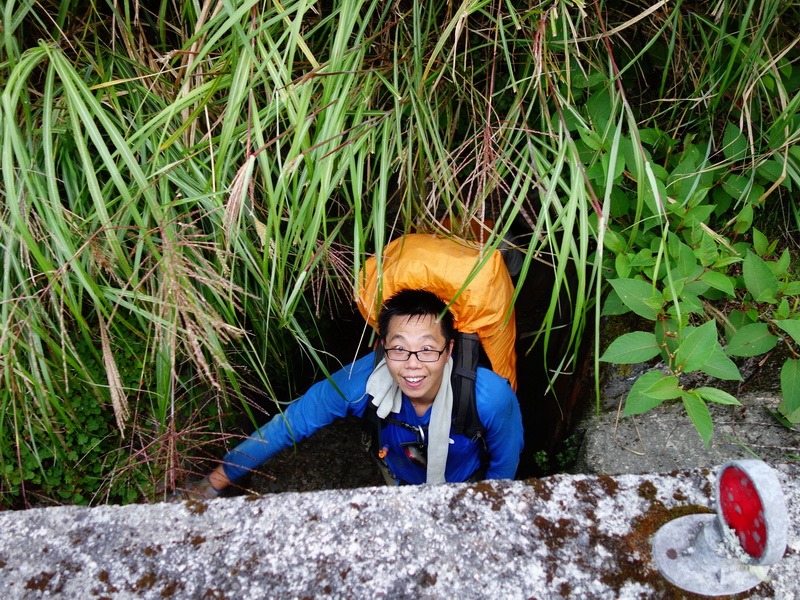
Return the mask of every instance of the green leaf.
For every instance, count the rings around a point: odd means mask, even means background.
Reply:
[[[707,449],[713,434],[713,424],[711,416],[707,406],[698,394],[693,392],[683,392],[681,396],[684,407],[690,419],[700,435]]]
[[[781,289],[781,293],[785,295],[800,295],[800,281],[790,281],[785,284]]]
[[[753,248],[756,254],[763,257],[767,255],[768,253],[769,242],[765,235],[758,230],[754,228],[752,232],[753,236]]]
[[[723,153],[726,159],[730,161],[734,161],[741,160],[745,156],[747,149],[747,143],[745,137],[736,125],[729,123],[726,127],[723,138]]]
[[[600,358],[601,361],[622,364],[634,364],[644,362],[658,355],[660,349],[658,345],[654,334],[647,332],[637,331],[625,334],[615,339],[609,346]]]
[[[749,178],[739,175],[730,172],[722,181],[722,188],[735,200],[740,201],[746,199],[750,182]]]
[[[681,296],[681,300],[678,304],[683,315],[691,313],[704,314],[704,309],[703,304],[695,294],[684,291]],[[677,314],[674,306],[669,310],[669,314]]]
[[[725,391],[710,387],[703,386],[692,391],[696,392],[703,400],[720,404],[741,406],[741,403],[733,396]]]
[[[623,303],[616,292],[612,289],[608,294],[603,305],[602,316],[619,315],[629,312],[629,309]]]
[[[643,391],[650,389],[660,380],[668,376],[657,370],[653,370],[642,375],[635,381],[630,390],[626,399],[624,411],[624,416],[629,416],[644,413],[661,404],[663,400],[650,397],[645,395]]]
[[[656,381],[649,388],[642,390],[642,394],[650,398],[658,400],[667,400],[677,398],[681,396],[682,391],[679,386],[679,381],[678,377],[670,375],[665,375]]]
[[[682,372],[690,372],[699,370],[703,368],[713,352],[717,339],[716,323],[712,320],[696,328],[692,328],[686,336],[682,339],[675,356],[676,365]]]
[[[768,181],[773,182],[781,180],[783,177],[783,167],[778,161],[771,159],[760,164],[757,168],[757,173],[762,177]]]
[[[653,286],[641,280],[629,279],[615,279],[609,281],[621,300],[628,308],[641,317],[651,320],[655,320],[661,311],[661,300],[659,295],[655,294]]]
[[[789,335],[796,343],[800,344],[800,320],[796,319],[787,319],[785,320],[781,320],[775,321],[776,325]]]
[[[784,250],[777,262],[769,264],[775,276],[781,278],[788,275],[791,264],[791,256],[788,250]],[[771,243],[768,249],[768,253],[773,253],[777,239]]]
[[[605,248],[616,254],[623,253],[625,252],[626,242],[626,238],[610,229],[606,231],[603,239]]]
[[[774,316],[776,320],[776,324],[779,321],[788,319],[791,313],[791,310],[788,303],[787,299],[783,298],[774,313]]]
[[[730,381],[742,381],[743,379],[739,370],[735,363],[725,354],[721,346],[717,343],[711,355],[707,360],[701,371],[715,378]]]
[[[757,356],[768,352],[774,348],[778,341],[778,337],[770,332],[769,327],[766,323],[753,323],[742,327],[733,335],[726,349],[727,354],[731,356],[748,357]]]
[[[744,233],[751,228],[753,220],[753,206],[750,204],[746,204],[742,209],[737,216],[735,225],[734,226],[734,231],[740,234]]]
[[[615,267],[618,278],[626,278],[630,275],[631,269],[631,263],[630,259],[627,254],[618,254],[615,259]]]
[[[721,291],[730,296],[734,296],[734,280],[730,277],[718,271],[705,271],[701,277],[702,280],[708,285],[713,288]]]
[[[748,291],[752,295],[756,302],[776,302],[775,296],[779,287],[779,282],[765,261],[753,253],[748,251],[743,263],[743,275],[745,284]]]
[[[781,370],[780,376],[783,399],[778,408],[779,412],[785,416],[792,423],[800,423],[800,360],[788,359],[784,364]]]

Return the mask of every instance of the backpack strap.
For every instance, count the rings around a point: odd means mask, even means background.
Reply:
[[[478,420],[478,426],[482,428],[476,412],[475,387],[480,344],[477,334],[472,333],[457,333],[456,338],[456,346],[454,354],[455,362],[453,366],[452,383],[454,407],[454,433],[471,436],[467,429],[473,429],[474,420]]]

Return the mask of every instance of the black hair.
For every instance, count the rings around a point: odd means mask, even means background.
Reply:
[[[404,289],[397,292],[384,302],[378,317],[378,331],[380,338],[384,340],[392,317],[419,317],[431,315],[435,316],[441,325],[442,332],[447,342],[454,339],[456,333],[453,315],[447,307],[447,303],[433,293],[425,290],[415,289]]]

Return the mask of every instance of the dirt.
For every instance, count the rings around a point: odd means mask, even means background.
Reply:
[[[361,424],[358,418],[347,418],[335,422],[294,447],[283,450],[257,471],[242,486],[241,493],[268,494],[286,492],[303,492],[327,489],[349,489],[385,485],[384,480],[376,465],[361,443]]]

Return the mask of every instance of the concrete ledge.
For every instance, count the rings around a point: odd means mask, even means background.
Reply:
[[[716,469],[697,469],[667,475],[559,476],[523,482],[510,482],[278,494],[251,499],[242,497],[199,503],[37,509],[0,513],[0,588],[6,598],[66,597],[71,598],[436,598],[684,598],[692,596],[672,587],[655,571],[650,559],[651,536],[663,523],[685,514],[709,511]],[[740,597],[793,599],[797,594],[800,565],[800,466],[777,466],[789,510],[789,546],[783,559],[771,569],[767,580]]]

